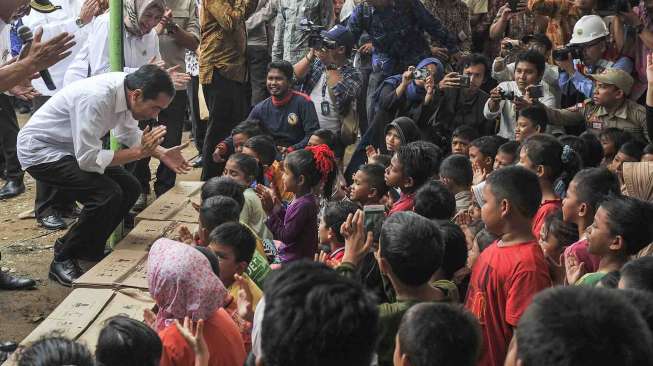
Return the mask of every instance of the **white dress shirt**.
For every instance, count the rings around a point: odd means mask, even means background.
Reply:
[[[33,87],[40,93],[45,96],[51,96],[64,87],[64,76],[68,68],[77,54],[85,43],[88,36],[88,24],[80,29],[75,22],[79,16],[83,2],[82,0],[51,0],[52,4],[62,8],[50,13],[42,13],[32,10],[29,15],[23,18],[23,24],[31,28],[34,34],[39,27],[43,29],[42,41],[46,41],[55,37],[64,32],[74,35],[76,44],[71,49],[71,55],[48,68],[48,70],[57,89],[53,90],[49,90],[41,78],[32,81]]]
[[[489,109],[490,98],[485,105],[483,113],[485,118],[489,120],[493,120],[500,115],[501,117],[498,135],[511,140],[515,140],[514,132],[517,116],[513,101],[507,100],[501,100],[499,109],[495,112],[491,112]],[[548,107],[555,108],[556,104],[556,97],[551,91],[547,83],[541,83],[543,90],[543,97],[538,101]],[[498,84],[502,91],[513,91],[515,96],[523,97],[523,95],[519,89],[515,81],[505,81]]]
[[[20,130],[17,140],[17,154],[23,170],[38,164],[55,162],[66,156],[75,156],[81,170],[102,174],[113,158],[115,152],[103,149],[101,139],[112,129],[118,141],[130,147],[140,144],[142,134],[127,105],[124,83],[126,73],[118,72],[92,77],[69,85],[56,94],[32,116],[26,125]]]
[[[4,64],[11,59],[11,52],[10,33],[11,27],[7,26],[0,29],[0,66],[4,65]]]

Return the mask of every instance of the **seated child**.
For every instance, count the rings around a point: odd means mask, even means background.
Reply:
[[[432,278],[431,285],[442,290],[453,304],[461,302],[460,294],[463,283],[468,277],[470,271],[464,271],[468,258],[468,253],[465,235],[459,226],[449,221],[437,221],[445,246],[442,265],[436,272]]]
[[[623,173],[622,171],[623,163],[628,162],[639,162],[643,156],[643,152],[644,144],[636,140],[632,140],[625,143],[620,147],[611,164],[608,165],[609,170],[616,174],[620,179],[623,183]]]
[[[353,182],[350,188],[349,196],[350,200],[362,206],[369,205],[376,205],[383,204],[383,200],[388,190],[384,177],[385,171],[385,167],[377,164],[365,164],[358,169],[353,178]]]
[[[15,363],[19,366],[48,365],[65,365],[88,366],[94,366],[95,362],[93,357],[87,346],[82,343],[74,341],[64,337],[55,335],[51,335],[39,339],[29,344],[21,350],[15,354],[19,360]]]
[[[519,152],[521,145],[518,141],[509,141],[501,145],[500,145],[495,158],[493,166],[493,171],[503,167],[510,166],[516,164],[519,160]]]
[[[398,212],[412,210],[414,206],[414,199],[416,191],[428,180],[432,177],[434,167],[439,166],[438,162],[434,160],[440,157],[435,155],[433,148],[439,150],[435,145],[429,143],[409,143],[400,147],[393,157],[390,165],[386,170],[385,177],[385,181],[388,186],[399,189],[401,191],[399,200],[394,203],[388,215]],[[428,148],[431,144],[432,148]]]
[[[599,135],[599,139],[603,149],[603,159],[600,165],[607,167],[611,164],[615,156],[623,144],[633,139],[632,135],[628,132],[617,128],[611,127],[613,128],[607,128],[602,130]]]
[[[282,177],[283,173],[283,169],[282,163],[276,160],[277,150],[273,140],[270,136],[259,135],[251,138],[245,142],[242,153],[254,157],[259,163],[260,174],[257,178],[257,183],[262,184],[272,189],[277,197],[280,197],[283,203],[290,202],[294,196],[291,192],[286,192],[284,187]]]
[[[407,117],[398,117],[386,126],[385,131],[385,149],[380,150],[386,152],[390,155],[394,155],[398,151],[400,146],[419,140],[421,136],[418,127],[412,119]],[[370,156],[368,149],[368,160]]]
[[[344,254],[344,238],[340,231],[342,225],[350,214],[353,215],[359,207],[356,203],[349,201],[340,201],[338,202],[330,202],[325,206],[318,230],[319,244],[328,248],[325,252],[328,253],[324,263],[333,268],[337,267],[340,263]]]
[[[653,228],[651,224],[653,220],[653,204],[626,196],[618,196],[603,201],[596,212],[594,222],[588,231],[587,239],[590,253],[600,258],[599,265],[595,273],[585,273],[584,266],[576,263],[574,257],[567,257],[566,267],[568,283],[587,286],[595,286],[600,279],[611,271],[618,271],[627,262],[629,257],[636,254],[640,250],[653,241]]]
[[[477,130],[470,126],[466,125],[461,125],[454,130],[452,134],[451,145],[451,153],[468,157],[469,155],[469,150],[471,142],[478,138],[478,134]]]
[[[453,218],[456,212],[456,201],[454,195],[448,190],[444,184],[438,181],[429,181],[416,191],[414,202],[414,211],[418,214],[432,220],[449,220]]]
[[[653,357],[652,339],[651,332],[643,316],[621,292],[609,289],[591,288],[557,287],[543,291],[535,297],[532,304],[523,315],[515,331],[515,346],[504,366],[541,366],[572,365],[579,366],[612,365],[634,366],[648,364]]]
[[[587,153],[581,155],[583,161],[583,165],[585,168],[594,167],[598,167],[603,159],[603,147],[600,140],[595,134],[590,131],[585,131],[578,137],[584,142],[586,151]]]
[[[106,320],[98,338],[95,354],[98,364],[105,366],[154,366],[159,365],[162,353],[162,344],[158,335],[151,327],[140,321],[128,317],[124,315],[117,315]]]
[[[262,239],[273,239],[272,234],[265,224],[266,215],[261,205],[261,202],[252,186],[256,186],[256,178],[258,174],[258,163],[254,157],[240,153],[234,153],[228,159],[223,171],[223,175],[231,178],[243,186],[244,203],[239,220],[248,226]]]
[[[335,152],[335,142],[336,137],[332,131],[327,129],[318,129],[312,133],[306,146],[311,146],[326,145]]]
[[[455,154],[444,159],[440,167],[440,180],[452,194],[454,194],[456,206],[456,214],[467,211],[472,202],[472,197],[471,188],[473,177],[473,173],[470,161],[466,156]]]
[[[233,152],[241,152],[246,141],[250,138],[261,135],[269,135],[269,133],[263,124],[257,119],[246,119],[235,126],[231,132],[231,135],[217,145],[213,154],[214,161],[218,162],[223,161],[229,157]]]
[[[646,291],[653,293],[653,256],[647,256],[635,259],[628,262],[621,268],[621,276],[619,284],[619,288],[622,289],[628,288]]]
[[[545,133],[548,123],[548,117],[545,109],[536,105],[519,110],[517,114],[517,120],[515,126],[514,134],[515,134],[514,138],[518,143],[522,143],[528,138],[533,135],[541,133]]]
[[[475,366],[480,352],[482,341],[478,321],[468,312],[461,307],[448,304],[430,303],[424,303],[416,305],[409,309],[403,317],[396,336],[394,360],[393,366]],[[447,335],[443,336],[442,329],[447,329]]]
[[[536,174],[522,167],[515,166],[499,169],[488,176],[483,194],[485,201],[481,213],[487,230],[500,238],[482,252],[473,266],[465,307],[473,313],[481,323],[484,346],[479,365],[503,365],[513,333],[513,328],[517,326],[519,319],[530,303],[534,294],[552,285],[546,261],[532,231],[532,220],[538,209],[542,196]]]
[[[601,203],[607,196],[620,194],[620,187],[617,177],[605,168],[590,168],[582,170],[576,174],[568,186],[567,193],[562,205],[563,221],[577,225],[578,231],[579,241],[571,245],[564,250],[565,258],[569,256],[574,256],[577,264],[583,263],[584,269],[589,272],[596,272],[600,259],[588,253],[588,245],[586,235],[586,230],[592,225],[596,211]]]
[[[488,174],[492,172],[495,158],[497,154],[499,146],[501,145],[494,136],[484,136],[476,139],[471,142],[469,150],[469,157],[474,173],[473,185],[477,185],[484,181]]]
[[[576,225],[572,223],[563,221],[562,210],[557,210],[550,213],[545,219],[541,229],[539,243],[543,251],[544,256],[547,261],[549,267],[549,271],[554,285],[564,285],[566,276],[564,256],[564,250],[570,245],[578,241],[578,230]]]

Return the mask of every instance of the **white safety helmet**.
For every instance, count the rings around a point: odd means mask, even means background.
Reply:
[[[572,37],[569,44],[584,44],[609,35],[608,29],[605,23],[599,15],[587,15],[578,20],[573,29]]]

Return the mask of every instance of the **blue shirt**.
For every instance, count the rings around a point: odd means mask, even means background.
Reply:
[[[560,70],[559,84],[563,95],[568,95],[571,89],[569,89],[569,84],[571,83],[577,91],[584,95],[587,98],[592,98],[594,90],[594,81],[586,76],[587,75],[599,72],[606,68],[620,69],[630,74],[633,70],[633,63],[628,57],[621,57],[609,67],[605,67],[598,65],[589,66],[585,67],[585,74],[576,71],[572,77],[570,78],[568,73],[561,69]],[[574,68],[579,64],[579,60],[573,60]]]
[[[357,41],[363,32],[367,32],[372,42],[374,49],[372,57],[374,71],[382,71],[385,76],[404,72],[408,66],[416,65],[424,58],[431,56],[430,47],[423,33],[427,33],[454,54],[458,51],[458,38],[443,27],[442,23],[429,12],[419,0],[397,0],[394,4],[383,9],[376,9],[365,2],[355,7],[349,19],[347,26]]]

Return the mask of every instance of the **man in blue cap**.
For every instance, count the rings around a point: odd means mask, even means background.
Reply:
[[[355,116],[351,113],[361,89],[361,74],[359,70],[353,67],[350,58],[355,42],[353,34],[345,27],[341,25],[336,25],[328,31],[322,32],[322,49],[310,49],[307,55],[294,65],[294,71],[298,81],[298,90],[310,96],[318,115],[318,119],[320,128],[332,131],[343,145],[351,144],[355,138],[355,131],[351,128],[343,128],[343,122],[350,124],[355,124]]]

